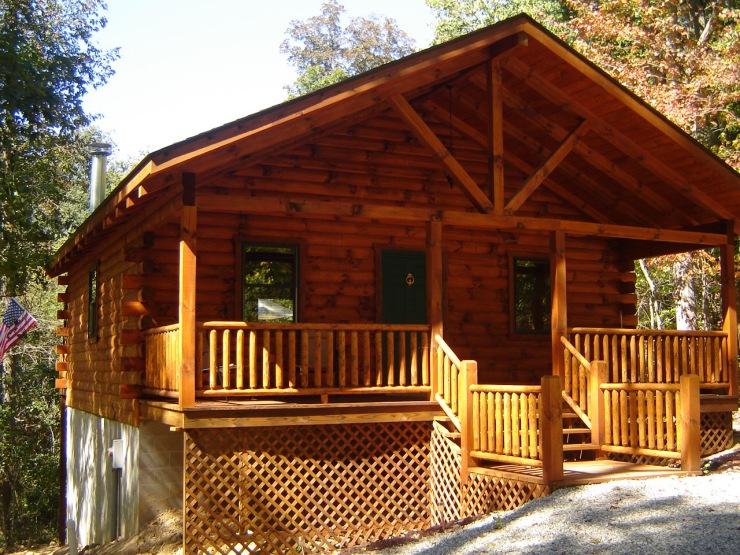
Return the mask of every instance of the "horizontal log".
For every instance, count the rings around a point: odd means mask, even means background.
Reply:
[[[146,368],[146,363],[145,358],[141,357],[126,357],[121,360],[120,367],[121,371],[126,372],[133,372],[144,371]]]
[[[66,344],[58,344],[55,346],[56,352],[57,354],[62,355],[68,355],[70,352],[70,345]]]
[[[66,286],[70,284],[71,282],[70,276],[67,274],[63,275],[61,275],[57,277],[57,282],[59,286]]]
[[[121,345],[133,345],[145,342],[145,338],[142,332],[137,330],[125,330],[125,329],[121,331]]]
[[[67,384],[67,379],[65,378],[58,378],[56,379],[55,380],[55,388],[58,389],[67,389],[68,385]]]
[[[67,372],[69,368],[69,363],[65,361],[57,361],[55,365],[56,367],[56,371],[61,373],[62,372]]]
[[[59,336],[66,337],[70,337],[71,333],[71,328],[69,327],[57,327],[56,330],[56,335]]]
[[[119,387],[119,396],[123,399],[137,399],[142,398],[143,386],[139,385],[121,384]]]
[[[134,274],[123,274],[121,277],[123,289],[138,289],[142,287],[146,282],[146,277],[142,275]]]
[[[57,302],[65,303],[69,302],[71,297],[69,293],[65,292],[59,292],[61,293],[57,293]]]
[[[123,301],[121,304],[121,313],[123,317],[130,317],[149,316],[154,312],[150,308],[143,303],[139,301]]]
[[[58,310],[56,315],[57,319],[62,320],[67,320],[71,318],[72,311],[68,310]]]

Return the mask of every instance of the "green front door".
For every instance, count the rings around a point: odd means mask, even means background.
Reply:
[[[382,310],[381,319],[382,323],[397,324],[427,324],[426,252],[386,250],[381,252],[381,290]]]

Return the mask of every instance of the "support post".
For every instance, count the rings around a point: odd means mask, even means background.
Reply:
[[[737,295],[735,281],[734,238],[734,231],[732,222],[728,222],[727,227],[728,240],[726,244],[720,247],[721,275],[723,322],[723,331],[728,335],[727,352],[727,361],[730,387],[728,394],[733,395],[738,395],[740,386],[738,382],[738,334],[737,311]]]
[[[541,380],[541,394],[542,398],[539,417],[541,432],[541,454],[543,466],[543,480],[550,486],[562,480],[564,475],[563,462],[562,383],[560,376],[543,376]]]
[[[195,175],[190,173],[183,173],[182,178],[183,191],[182,200],[183,205],[180,222],[179,273],[179,311],[180,334],[179,353],[180,357],[179,366],[179,383],[180,391],[178,404],[180,408],[191,407],[195,405],[195,357],[196,333],[196,250],[197,208],[195,202]]]
[[[567,280],[565,246],[565,234],[564,230],[553,231],[551,242],[551,327],[553,374],[561,377],[565,375],[564,353],[561,338],[567,336],[567,301],[566,284]]]
[[[461,361],[462,367],[461,373],[458,385],[459,415],[461,426],[461,483],[465,486],[468,482],[469,474],[469,470],[472,460],[470,456],[474,442],[473,407],[473,395],[470,390],[470,386],[477,383],[477,362],[470,360]]]
[[[680,402],[681,408],[680,412],[681,446],[681,470],[694,472],[700,470],[700,387],[699,376],[694,374],[680,376]]]
[[[437,358],[437,350],[434,346],[436,343],[434,339],[437,335],[444,338],[443,321],[443,268],[442,243],[442,223],[438,220],[432,220],[427,225],[427,308],[428,320],[431,327],[431,340],[429,344],[430,352],[429,360],[430,364],[430,400],[434,401],[438,391]]]
[[[501,60],[492,60],[488,66],[487,76],[489,95],[489,118],[488,129],[490,150],[489,155],[489,175],[491,194],[494,206],[494,214],[503,216],[505,203],[504,190],[504,152],[503,111],[502,80]]]
[[[589,385],[589,418],[591,422],[591,442],[600,447],[604,444],[605,430],[605,417],[604,398],[601,391],[601,384],[608,380],[608,367],[606,361],[592,361]]]

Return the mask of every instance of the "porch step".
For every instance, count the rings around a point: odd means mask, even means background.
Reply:
[[[597,450],[599,449],[599,445],[591,443],[579,443],[575,444],[563,444],[563,451],[565,452],[580,451]]]
[[[563,428],[563,435],[578,434],[584,434],[592,432],[589,428],[585,427],[581,428]]]

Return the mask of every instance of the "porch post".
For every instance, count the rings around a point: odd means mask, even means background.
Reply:
[[[180,222],[179,275],[179,321],[180,325],[179,404],[180,408],[195,406],[196,313],[195,309],[196,295],[196,246],[197,212],[195,201],[195,175],[191,173],[183,173],[182,178],[183,191],[182,198],[183,207]]]
[[[562,409],[563,405],[562,394],[562,381],[560,376],[543,376],[541,380],[541,393],[542,397],[540,411],[541,443],[541,456],[543,467],[543,478],[546,484],[550,486],[563,479],[564,473],[563,446],[563,432]]]
[[[567,305],[566,282],[567,278],[566,269],[565,240],[565,234],[563,230],[558,230],[552,233],[551,242],[551,326],[552,348],[552,359],[553,375],[564,376],[564,353],[561,338],[567,336]]]
[[[735,282],[734,245],[735,241],[733,223],[728,221],[727,228],[728,242],[720,247],[722,294],[723,330],[728,334],[727,359],[730,386],[729,395],[738,395],[738,346],[737,299]]]
[[[430,399],[434,401],[438,383],[436,354],[437,350],[434,346],[434,338],[438,335],[443,338],[443,284],[442,235],[442,224],[438,219],[428,222],[427,229],[427,307],[428,321],[431,327],[430,356],[430,376],[431,395]]]
[[[473,395],[469,386],[477,384],[477,362],[470,360],[461,361],[462,366],[457,394],[459,406],[458,410],[461,427],[461,484],[465,486],[468,482],[470,465],[478,464],[471,458],[470,453],[473,449],[474,441],[474,432],[473,419],[474,415],[473,406]]]
[[[701,466],[700,429],[700,393],[699,376],[695,374],[688,374],[680,377],[680,404],[679,425],[681,432],[681,470],[686,471],[699,471]]]

